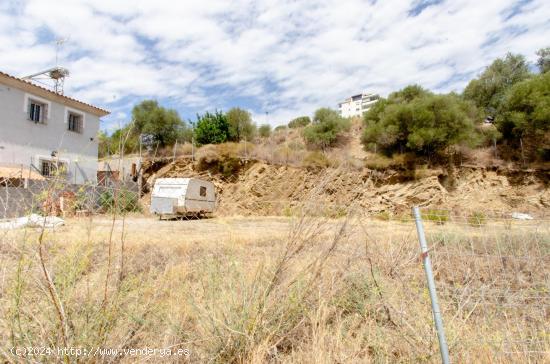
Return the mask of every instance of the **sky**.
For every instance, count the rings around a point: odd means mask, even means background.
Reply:
[[[162,106],[176,109],[184,120],[196,120],[196,114],[235,107],[247,109],[258,124],[281,125],[298,116],[311,115],[319,107],[337,108],[338,102],[363,91],[377,93],[384,96],[409,84],[418,84],[437,92],[462,91],[466,84],[496,58],[511,52],[524,54],[528,61],[534,63],[536,50],[550,45],[550,6],[547,0],[503,0],[469,1],[333,0],[311,1],[274,0],[143,1],[85,0],[0,0],[0,71],[21,77],[55,66],[57,53],[58,65],[69,69],[70,76],[65,83],[65,94],[111,111],[111,115],[103,118],[102,129],[110,132],[130,121],[132,107],[144,99],[157,99]],[[58,49],[55,42],[62,38],[64,42]]]

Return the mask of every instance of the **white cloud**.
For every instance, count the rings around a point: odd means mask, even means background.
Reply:
[[[297,115],[310,114],[319,106],[335,106],[342,98],[363,90],[378,92],[384,95],[413,82],[443,92],[463,89],[467,78],[479,72],[492,60],[510,51],[524,54],[533,62],[536,49],[550,45],[550,7],[542,0],[518,3],[510,0],[488,1],[459,0],[442,2],[427,7],[416,16],[408,16],[414,4],[410,1],[325,0],[302,2],[287,0],[188,1],[182,2],[167,1],[57,0],[54,7],[50,1],[28,0],[21,3],[0,1],[0,69],[20,76],[52,66],[55,61],[55,37],[69,38],[60,52],[61,63],[71,69],[71,77],[66,84],[67,93],[122,113],[112,117],[117,120],[128,115],[133,101],[151,97],[163,100],[188,115],[237,105],[250,109],[260,122],[267,120],[273,123],[282,123]]]

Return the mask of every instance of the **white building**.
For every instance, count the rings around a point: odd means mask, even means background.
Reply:
[[[370,109],[370,107],[378,101],[379,95],[371,93],[362,93],[350,97],[338,104],[339,113],[343,117],[349,117],[362,116],[364,112]]]
[[[101,117],[108,115],[108,111],[62,95],[21,79],[0,72],[0,165],[17,168],[39,173],[46,177],[61,175],[71,183],[82,184],[88,182],[95,183],[97,179],[98,153],[98,143],[97,136]]]

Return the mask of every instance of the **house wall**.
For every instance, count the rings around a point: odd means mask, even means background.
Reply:
[[[13,87],[0,84],[0,163],[7,164],[15,164],[27,166],[31,163],[40,171],[40,159],[56,160],[51,157],[52,151],[57,151],[57,157],[59,161],[67,163],[67,179],[72,183],[81,184],[87,182],[95,183],[97,179],[97,169],[98,149],[97,134],[99,130],[99,116],[61,104]],[[35,123],[28,119],[27,96],[48,102],[48,116],[45,124]],[[70,109],[84,115],[83,134],[68,130],[67,113]]]

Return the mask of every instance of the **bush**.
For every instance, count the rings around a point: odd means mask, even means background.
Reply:
[[[102,210],[108,212],[126,213],[129,212],[141,212],[141,206],[139,200],[138,193],[126,189],[122,189],[118,191],[109,190],[102,192],[99,196],[99,204]]]
[[[421,212],[421,218],[427,221],[431,221],[441,225],[444,224],[449,221],[450,217],[450,214],[448,210],[429,209]]]
[[[252,121],[251,116],[249,112],[243,109],[239,108],[231,108],[226,114],[226,118],[229,125],[229,140],[236,141],[240,141],[244,139],[250,141],[254,137],[256,130],[256,125]]]
[[[539,158],[543,160],[549,160],[544,156],[550,154],[550,71],[522,82],[515,84],[507,94],[500,113],[496,118],[496,125],[503,138],[515,151],[516,155],[522,153],[522,147],[525,151],[523,157],[530,159],[534,159]]]
[[[375,170],[385,170],[391,168],[399,168],[407,166],[407,160],[406,155],[402,154],[396,154],[391,157],[387,157],[383,155],[378,154],[374,154],[368,156],[365,160],[365,167]]]
[[[314,151],[309,153],[308,153],[302,162],[303,167],[310,169],[325,168],[329,167],[331,163],[324,153],[323,153],[319,151]]]
[[[295,128],[304,127],[311,123],[311,120],[309,116],[303,116],[296,118],[289,122],[288,125],[289,128]]]
[[[228,178],[238,173],[243,165],[240,159],[244,152],[244,145],[240,143],[225,143],[217,145],[208,145],[199,149],[197,153],[197,169],[200,171],[204,171],[208,170],[212,172],[221,174],[223,177]]]
[[[486,225],[486,215],[481,212],[474,212],[468,217],[468,221],[469,225],[476,227],[480,227]]]
[[[374,215],[374,218],[378,220],[385,221],[389,221],[391,218],[391,216],[389,212],[387,211],[383,211]]]
[[[203,116],[198,116],[198,120],[194,130],[196,142],[200,145],[209,144],[217,144],[225,142],[229,139],[230,133],[229,128],[229,124],[225,115],[221,111],[217,111],[213,113],[206,112]]]
[[[362,138],[362,142],[366,149],[377,147],[383,152],[388,155],[398,152],[404,152],[409,151],[419,155],[428,155],[434,153],[446,151],[449,146],[464,143],[475,144],[478,140],[472,117],[476,113],[471,110],[470,105],[455,95],[435,95],[418,87],[410,86],[389,96],[388,100],[382,100],[372,107],[364,116],[365,131]]]
[[[271,126],[268,124],[264,124],[260,126],[258,130],[259,136],[263,138],[268,138],[271,134]]]
[[[349,130],[350,126],[350,121],[341,117],[336,111],[326,108],[321,108],[315,112],[314,120],[312,124],[303,129],[303,136],[308,146],[318,149],[323,149],[333,146],[342,132]]]

